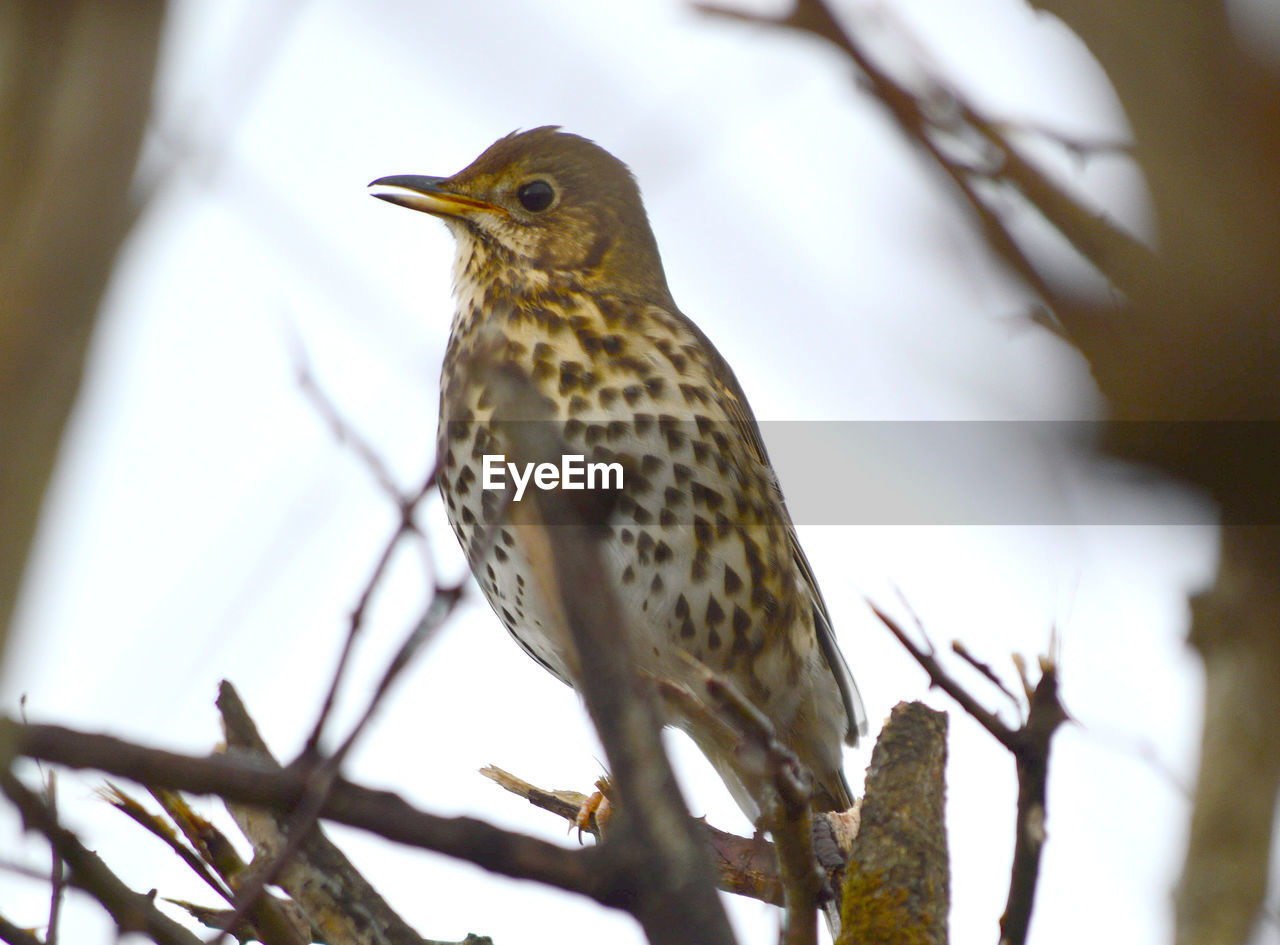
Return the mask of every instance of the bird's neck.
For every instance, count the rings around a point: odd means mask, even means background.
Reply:
[[[579,268],[555,268],[535,263],[504,246],[467,231],[455,232],[456,246],[453,274],[454,294],[459,312],[479,308],[492,309],[491,301],[498,300],[523,306],[537,305],[547,299],[561,299],[570,294],[588,293],[595,296],[616,298],[672,310],[676,308],[667,286],[660,262],[655,262],[648,268],[654,277],[639,282],[622,277],[607,267]]]

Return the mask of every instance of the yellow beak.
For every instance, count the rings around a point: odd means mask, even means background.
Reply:
[[[398,175],[379,178],[370,183],[373,196],[397,205],[434,215],[459,217],[478,212],[498,212],[503,209],[491,203],[460,194],[448,188],[447,178],[413,175]]]

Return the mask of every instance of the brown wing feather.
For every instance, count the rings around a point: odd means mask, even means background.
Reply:
[[[851,672],[836,641],[829,612],[821,593],[811,566],[801,546],[779,485],[774,475],[773,483],[786,526],[789,544],[812,603],[816,634],[826,662],[837,683],[845,710],[847,723],[846,743],[856,747],[860,737],[868,734],[868,723],[864,705]],[[773,471],[758,423],[751,410],[745,394],[732,370],[706,335],[688,318],[684,317],[685,324],[710,354],[717,372],[728,394],[726,406],[732,421],[743,434],[759,463],[773,475]]]

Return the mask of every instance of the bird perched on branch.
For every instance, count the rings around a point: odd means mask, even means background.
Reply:
[[[479,360],[520,372],[553,406],[562,443],[591,462],[619,464],[623,481],[608,514],[607,578],[627,618],[632,652],[646,674],[697,690],[699,663],[730,684],[771,721],[779,738],[814,775],[816,808],[842,811],[853,803],[841,767],[841,742],[852,744],[867,730],[865,713],[854,681],[835,641],[829,615],[797,537],[747,399],[734,374],[705,334],[674,304],[635,180],[624,164],[586,138],[544,127],[503,137],[453,177],[391,176],[373,182],[374,196],[442,218],[456,239],[455,283],[456,309],[441,379],[440,482],[449,520],[492,607],[524,650],[570,686],[577,672],[568,638],[532,558],[536,553],[511,497],[519,471],[484,462],[503,450],[491,427],[494,400]],[[754,822],[760,811],[735,757],[735,746],[701,713],[668,699],[667,722],[685,729],[717,769],[738,803]],[[501,478],[508,491],[485,489]]]

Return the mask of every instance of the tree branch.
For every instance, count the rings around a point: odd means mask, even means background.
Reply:
[[[133,221],[129,187],[150,106],[153,71],[165,6],[154,0],[113,7],[87,2],[50,4],[32,1],[6,4],[0,12],[0,31],[5,37],[5,52],[0,61],[0,175],[0,373],[0,441],[7,445],[0,466],[0,655],[45,489],[59,447],[63,424],[76,398],[84,359],[100,298],[118,249]]]
[[[947,716],[918,703],[900,703],[894,708],[875,745],[869,768],[859,830],[854,841],[842,884],[841,929],[838,945],[884,945],[906,942],[934,945],[947,944],[950,900],[950,873],[945,818],[945,768],[947,757]]]
[[[1013,751],[1016,759],[1019,789],[1018,794],[1014,855],[1005,911],[1000,921],[1002,945],[1022,945],[1027,937],[1038,883],[1041,854],[1046,837],[1046,797],[1050,741],[1057,727],[1068,718],[1058,699],[1056,669],[1047,659],[1040,660],[1041,677],[1031,696],[1027,721],[1015,734]]]
[[[326,929],[341,941],[359,941],[376,929],[376,941],[391,945],[422,945],[422,939],[390,906],[318,826],[297,824],[295,817],[253,806],[230,803],[226,806],[239,827],[253,843],[256,859],[251,869],[260,876],[269,870],[276,874],[271,881],[279,884],[301,908],[313,927]],[[228,749],[234,754],[252,757],[266,765],[280,769],[234,688],[226,681],[220,686],[217,704],[222,716]]]
[[[320,810],[320,818],[360,828],[395,842],[447,854],[513,878],[535,880],[609,904],[617,904],[613,888],[619,870],[599,848],[571,851],[534,838],[505,831],[473,818],[445,818],[418,810],[394,793],[366,788],[338,778]],[[142,784],[223,798],[287,812],[308,792],[307,772],[289,768],[275,770],[261,761],[225,756],[197,757],[148,748],[109,736],[84,733],[53,725],[23,724],[0,718],[0,741],[8,741],[16,754],[77,769],[92,769]]]
[[[0,940],[10,945],[45,945],[32,932],[19,927],[0,915]]]
[[[1008,227],[976,188],[973,178],[979,177],[1015,188],[1086,259],[1123,291],[1130,291],[1149,269],[1153,256],[1145,246],[1100,215],[1084,207],[1062,187],[1033,164],[1010,140],[1000,124],[985,116],[955,90],[931,79],[935,90],[956,106],[939,119],[926,99],[899,82],[872,57],[823,0],[796,0],[790,13],[780,17],[763,16],[696,2],[693,6],[704,13],[775,28],[786,28],[805,32],[832,43],[846,55],[865,78],[872,94],[886,108],[907,138],[919,146],[956,189],[973,214],[991,250],[1050,307],[1075,338],[1076,333],[1095,334],[1098,326],[1084,321],[1079,306],[1048,283],[1018,243]],[[968,135],[983,138],[999,154],[990,171],[977,171],[951,156],[940,142],[947,137],[964,138]]]
[[[779,906],[784,904],[784,895],[773,844],[760,835],[747,838],[721,830],[699,819],[695,822],[717,871],[717,887],[723,891]],[[588,799],[587,795],[573,790],[551,790],[540,788],[496,766],[491,765],[481,769],[480,773],[511,793],[525,799],[532,805],[555,815],[574,826],[583,803]]]
[[[1280,621],[1280,528],[1232,526],[1224,529],[1222,559],[1217,586],[1194,598],[1191,642],[1203,660],[1205,671],[1205,715],[1198,780],[1194,797],[1185,862],[1177,894],[1177,942],[1181,945],[1248,941],[1264,904],[1280,776],[1280,686],[1280,640],[1276,634]]]
[[[572,671],[607,755],[620,809],[606,841],[597,849],[611,851],[624,866],[627,879],[619,888],[653,945],[678,945],[692,941],[714,945],[732,945],[734,938],[714,886],[710,866],[697,837],[660,738],[661,723],[652,686],[641,677],[631,656],[627,619],[603,577],[602,548],[611,537],[600,502],[608,497],[598,493],[578,499],[573,492],[538,492],[521,503],[533,514],[520,519],[539,586],[550,589],[548,598],[559,611],[554,623],[567,629],[573,648]],[[527,379],[477,351],[474,369],[486,373],[496,416],[522,419],[491,423],[516,463],[543,461],[566,452],[550,421],[554,416],[551,406]]]
[[[112,786],[101,792],[111,805],[162,841],[204,882],[228,903],[236,903],[235,891],[249,872],[249,868],[227,838],[207,821],[197,816],[178,792],[152,789],[150,793],[173,823],[177,825],[190,845],[184,844],[167,819],[152,813],[118,787]],[[292,901],[286,901],[265,893],[245,908],[221,911],[178,900],[168,899],[208,927],[229,932],[241,941],[258,940],[269,945],[294,945],[311,941],[311,924]]]
[[[726,726],[739,762],[738,773],[762,812],[758,824],[772,836],[784,893],[785,919],[781,940],[782,945],[816,945],[816,917],[826,885],[825,873],[816,860],[814,849],[814,820],[812,808],[812,776],[785,745],[778,740],[772,723],[732,685],[699,663],[705,697],[685,692],[682,687],[668,684],[663,687],[664,695],[681,699],[686,716],[703,718],[704,731]]]
[[[993,713],[988,710],[945,670],[936,656],[932,646],[927,650],[915,643],[906,632],[893,618],[873,604],[867,602],[873,611],[929,676],[931,684],[940,688],[950,696],[972,717],[980,724],[999,742],[1011,751],[1015,750],[1015,732],[1006,725]]]
[[[935,656],[932,646],[927,650],[917,645],[889,615],[871,605],[876,614],[927,673],[932,684],[942,689],[1015,756],[1019,788],[1014,855],[1006,907],[1001,922],[1001,945],[1024,945],[1029,926],[1039,875],[1040,856],[1046,837],[1046,791],[1051,738],[1059,725],[1068,718],[1059,700],[1056,668],[1047,658],[1040,661],[1041,678],[1028,695],[1030,705],[1025,724],[1012,730],[988,710],[947,672]]]
[[[199,939],[157,909],[152,897],[135,892],[122,883],[97,855],[84,847],[72,832],[60,826],[44,802],[7,770],[0,770],[0,789],[16,807],[26,827],[44,834],[70,870],[68,879],[71,884],[86,891],[106,909],[122,933],[133,931],[144,932],[160,945],[202,945]]]

